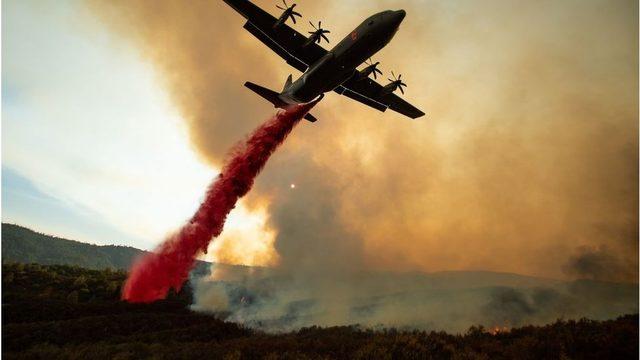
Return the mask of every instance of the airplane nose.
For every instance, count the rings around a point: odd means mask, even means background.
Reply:
[[[391,21],[395,27],[398,27],[405,17],[406,16],[406,12],[403,10],[396,10],[398,11],[393,11],[393,14],[391,18],[390,17]]]

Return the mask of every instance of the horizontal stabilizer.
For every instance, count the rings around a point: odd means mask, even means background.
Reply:
[[[245,82],[245,86],[265,99],[274,105],[274,107],[283,109],[289,105],[281,100],[277,92],[253,83],[249,82]],[[309,121],[314,122],[318,120],[308,112],[303,118]],[[289,79],[292,77],[290,75]]]
[[[317,117],[316,119],[312,114],[308,113],[304,116],[304,119],[308,120],[310,122],[315,122],[317,121]]]
[[[274,91],[269,89],[250,82],[245,82],[245,86],[265,99],[273,104],[277,108],[281,108],[286,105],[279,97],[278,93]]]

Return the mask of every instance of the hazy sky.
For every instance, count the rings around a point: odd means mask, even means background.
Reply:
[[[638,180],[638,70],[637,3],[633,1],[355,1],[298,2],[305,19],[295,28],[306,32],[307,20],[321,20],[331,31],[332,46],[368,15],[384,9],[406,8],[408,15],[392,43],[375,56],[386,76],[392,69],[408,83],[406,98],[427,112],[426,117],[414,122],[391,112],[379,113],[333,93],[313,111],[320,121],[314,125],[302,122],[258,179],[255,190],[236,211],[222,239],[213,242],[212,258],[234,262],[316,268],[319,263],[339,269],[447,270],[482,269],[555,277],[589,277],[629,281],[637,276]],[[246,79],[279,90],[288,74],[300,75],[242,29],[243,20],[221,1],[89,1],[10,1],[3,1],[2,137],[3,189],[2,220],[85,241],[128,244],[150,248],[189,217],[229,147],[274,111],[269,105],[241,86]],[[276,15],[272,1],[256,2]]]
[[[200,161],[190,146],[180,115],[167,97],[153,70],[127,42],[115,40],[87,9],[85,1],[3,1],[2,152],[3,175],[2,192],[2,221],[24,225],[40,231],[84,241],[105,244],[116,243],[149,249],[181,223],[195,209],[205,186],[216,170]]]

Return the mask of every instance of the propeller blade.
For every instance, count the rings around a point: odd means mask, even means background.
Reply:
[[[317,32],[310,31],[307,33],[311,34],[315,34]]]
[[[332,33],[328,30],[324,30],[323,28],[322,32],[325,33]]]
[[[309,24],[315,29],[316,29],[315,25],[310,21],[309,20]]]
[[[394,81],[388,78],[388,81],[392,83],[394,82]]]
[[[279,5],[276,5],[277,8],[281,10],[288,10],[284,8],[283,8]]]
[[[291,15],[290,17],[292,20],[295,25],[296,23],[296,21],[295,16]]]
[[[400,80],[402,75],[401,73],[398,77],[398,80]]]
[[[408,87],[408,85],[404,83],[399,84],[402,86]]]
[[[396,77],[394,72],[392,70],[391,72],[394,79],[397,79],[397,77]]]
[[[403,95],[404,95],[404,91],[402,87],[399,87],[400,90]]]
[[[376,71],[374,69],[373,73],[374,79],[377,79]]]
[[[288,8],[289,7],[286,2],[287,1],[283,0],[282,1],[286,8],[287,7]]]
[[[329,43],[329,39],[323,34],[321,34],[321,37],[328,43]]]
[[[318,27],[320,30],[321,26],[321,21],[319,21],[318,23]]]
[[[292,15],[299,16],[297,17],[301,17],[303,16],[299,13],[295,11],[292,11]]]

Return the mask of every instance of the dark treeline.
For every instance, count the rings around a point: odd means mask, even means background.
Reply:
[[[4,264],[2,275],[2,354],[5,359],[21,358],[40,359],[65,358],[80,359],[84,358],[103,359],[165,358],[260,359],[473,359],[638,359],[638,315],[628,315],[610,321],[560,320],[545,326],[528,326],[495,333],[478,326],[472,327],[464,334],[455,335],[439,332],[362,329],[356,326],[322,328],[313,327],[282,334],[267,334],[224,321],[212,315],[190,312],[191,292],[188,286],[178,294],[172,294],[167,300],[147,305],[132,305],[118,300],[126,272],[114,270],[90,270],[72,266],[48,265]]]

